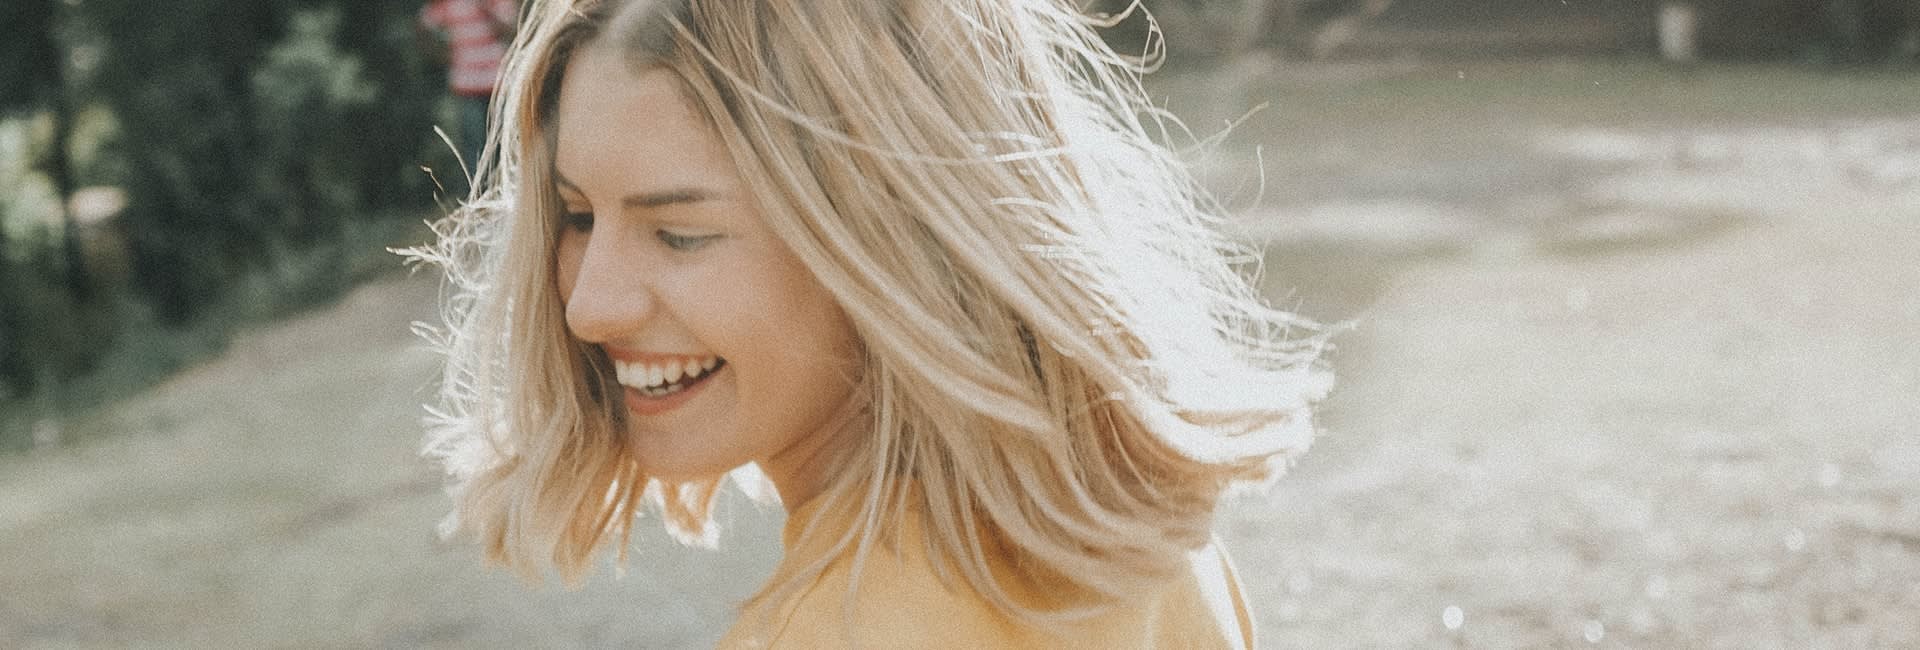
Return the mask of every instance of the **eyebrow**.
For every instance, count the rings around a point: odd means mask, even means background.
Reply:
[[[633,208],[653,208],[682,203],[692,203],[714,198],[716,194],[703,189],[688,187],[678,187],[655,191],[631,193],[621,198],[621,202],[624,207]],[[577,194],[585,194],[556,169],[553,173],[558,185]]]

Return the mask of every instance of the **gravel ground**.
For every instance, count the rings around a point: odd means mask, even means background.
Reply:
[[[1222,94],[1185,93],[1196,105],[1270,96],[1278,107],[1243,124],[1235,142],[1263,142],[1271,176],[1262,202],[1240,202],[1244,235],[1269,244],[1264,285],[1275,299],[1347,328],[1332,359],[1342,382],[1325,408],[1321,442],[1268,496],[1233,504],[1222,520],[1268,647],[1638,647],[1837,648],[1920,647],[1920,263],[1920,125],[1911,115],[1912,78],[1840,79],[1764,70],[1664,72],[1642,66],[1550,64],[1459,69],[1393,65],[1279,71],[1258,61],[1226,71],[1237,80],[1188,79]],[[630,574],[570,592],[479,570],[474,549],[436,543],[431,528],[448,506],[434,471],[413,456],[434,360],[407,335],[405,323],[431,316],[432,280],[396,277],[370,284],[332,307],[246,335],[227,355],[65,429],[75,442],[0,461],[0,647],[697,647],[710,644],[776,558],[779,515],[735,498],[722,513],[731,530],[721,554],[684,549],[643,525]],[[1224,187],[1256,152],[1230,143],[1207,169]],[[1625,88],[1626,98],[1587,95],[1589,82]]]
[[[1328,405],[1322,441],[1267,503],[1244,505],[1227,524],[1257,601],[1266,604],[1261,630],[1275,647],[1536,647],[1603,643],[1634,647],[1916,647],[1920,640],[1920,509],[1920,424],[1920,196],[1901,206],[1831,218],[1757,220],[1708,237],[1598,254],[1477,252],[1407,263],[1379,283],[1337,356],[1345,381]]]

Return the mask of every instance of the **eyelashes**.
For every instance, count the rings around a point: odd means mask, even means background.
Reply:
[[[670,249],[677,251],[691,251],[700,249],[724,236],[719,234],[688,234],[662,228],[654,231],[655,238]],[[564,230],[580,234],[588,234],[592,232],[595,220],[591,212],[565,212],[561,218],[561,226]]]
[[[698,249],[719,238],[718,234],[698,235],[686,235],[677,233],[664,229],[660,229],[655,232],[656,237],[664,244],[670,248],[679,251],[689,251]]]

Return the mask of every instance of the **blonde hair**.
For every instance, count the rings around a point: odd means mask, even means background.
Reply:
[[[1254,257],[1219,234],[1212,205],[1152,133],[1168,124],[1137,85],[1141,62],[1116,54],[1093,33],[1098,24],[1057,0],[534,1],[508,62],[478,190],[463,209],[436,224],[439,242],[414,254],[443,266],[452,284],[444,328],[431,333],[448,357],[439,405],[430,410],[427,453],[446,463],[458,505],[446,531],[477,535],[490,559],[533,575],[550,562],[571,585],[587,574],[598,549],[612,543],[624,562],[628,535],[645,499],[656,502],[669,529],[687,540],[714,540],[709,514],[724,476],[671,484],[646,475],[621,437],[617,395],[599,352],[568,335],[552,273],[559,204],[551,177],[555,100],[568,57],[589,42],[619,46],[636,66],[670,69],[719,134],[770,228],[843,307],[863,345],[864,373],[855,395],[869,431],[847,443],[819,500],[858,514],[845,530],[810,525],[806,535],[833,535],[833,556],[777,574],[755,602],[775,600],[848,552],[858,564],[903,512],[919,518],[929,558],[1006,612],[1045,619],[1087,612],[1085,607],[1039,610],[1014,598],[987,568],[986,547],[1015,553],[1025,577],[1082,597],[1067,602],[1096,606],[1185,569],[1185,552],[1208,543],[1213,513],[1225,489],[1268,481],[1311,441],[1310,406],[1329,386],[1320,364],[1321,331],[1263,303],[1231,263]]]

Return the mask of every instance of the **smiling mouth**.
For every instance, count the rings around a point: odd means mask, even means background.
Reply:
[[[687,390],[726,366],[726,360],[716,356],[688,358],[663,362],[635,362],[613,361],[618,382],[645,397],[658,398],[670,396]]]

